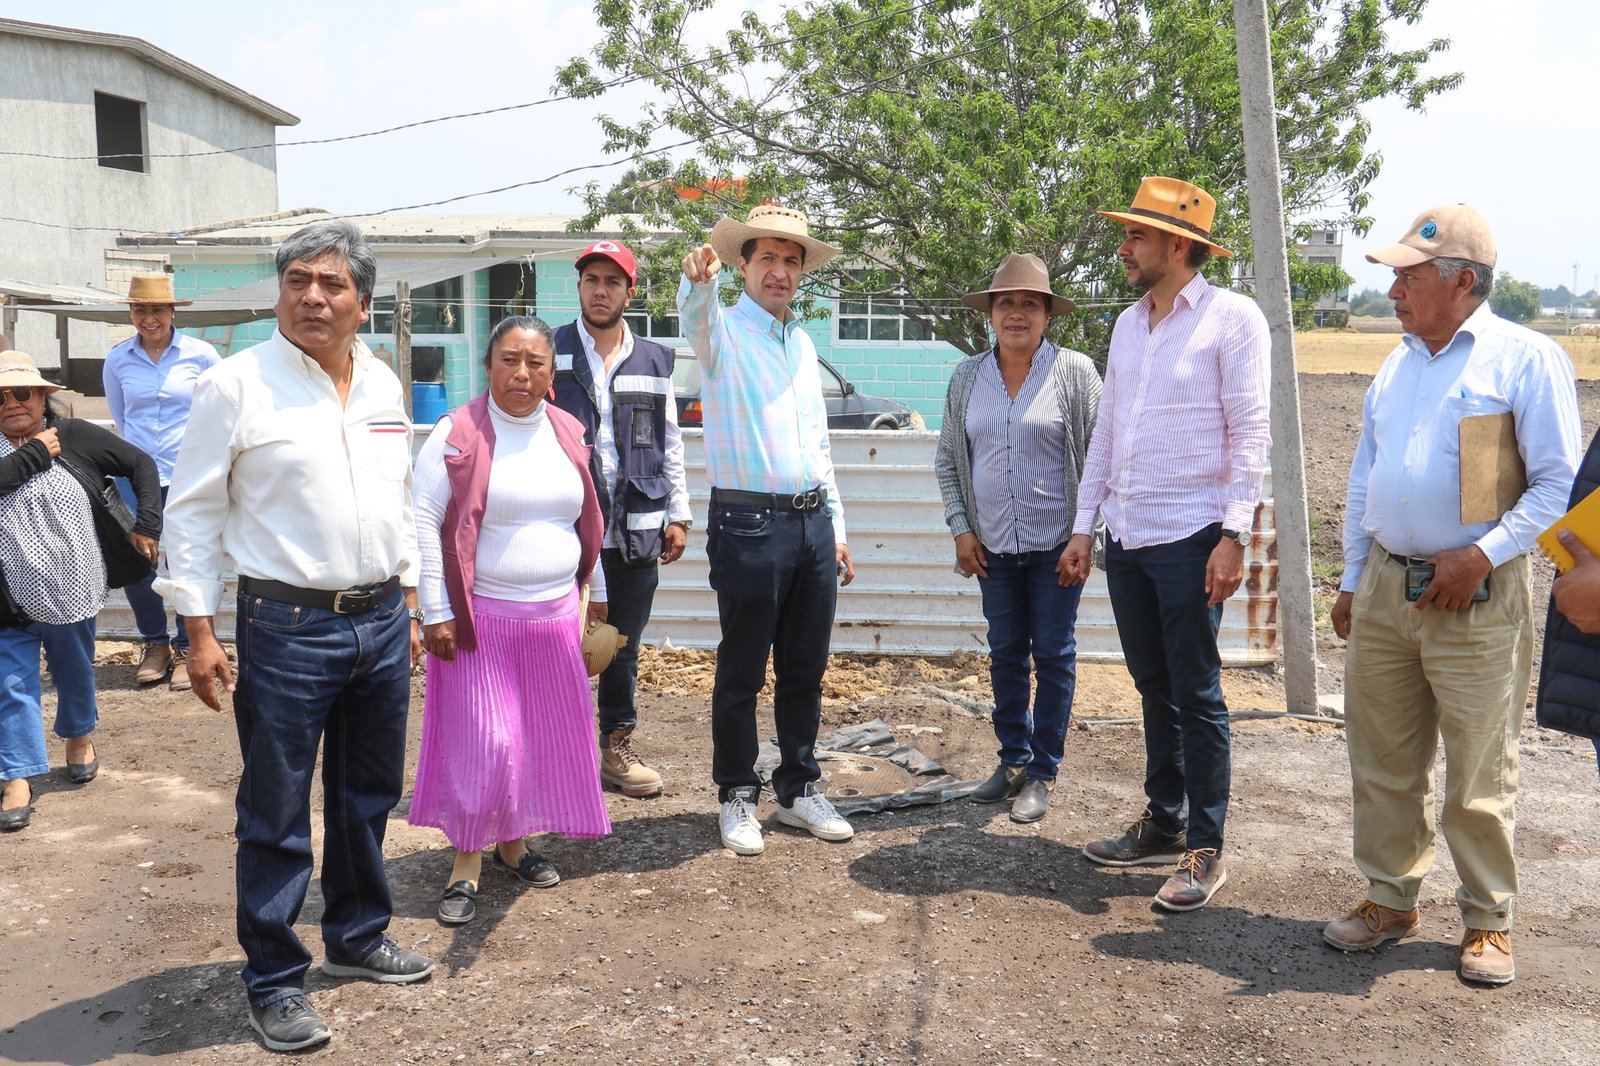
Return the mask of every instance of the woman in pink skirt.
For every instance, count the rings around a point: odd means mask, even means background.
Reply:
[[[598,837],[611,832],[598,771],[589,683],[580,652],[579,587],[590,584],[592,618],[605,620],[603,577],[597,562],[603,522],[579,422],[543,400],[552,383],[554,358],[550,328],[536,317],[504,318],[492,332],[485,361],[489,390],[440,421],[416,460],[414,492],[422,574],[419,590],[428,660],[422,745],[409,822],[442,829],[458,854],[438,911],[440,920],[456,925],[472,919],[484,848],[493,844],[492,865],[540,888],[560,881],[554,865],[526,847],[525,835],[552,831],[575,837]]]

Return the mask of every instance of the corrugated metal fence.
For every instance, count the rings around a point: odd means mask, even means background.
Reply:
[[[985,650],[985,631],[978,585],[953,571],[954,555],[932,466],[937,433],[840,431],[830,435],[837,480],[845,505],[856,580],[840,594],[832,647],[836,651],[931,655]],[[684,432],[689,483],[696,526],[683,559],[662,569],[652,620],[643,637],[654,645],[666,638],[679,647],[714,647],[720,637],[715,598],[708,586],[704,531],[708,497],[700,430]],[[1255,541],[1248,552],[1245,582],[1225,607],[1220,642],[1225,662],[1237,665],[1269,664],[1274,661],[1276,632],[1276,552],[1270,478],[1256,514]],[[1077,625],[1079,656],[1089,661],[1120,661],[1121,655],[1103,574],[1096,570],[1085,588]],[[137,631],[123,595],[114,592],[100,618],[101,636],[133,639]],[[233,598],[227,597],[219,631],[232,633]]]

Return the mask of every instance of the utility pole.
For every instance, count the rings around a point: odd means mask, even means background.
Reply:
[[[1567,335],[1572,335],[1572,322],[1574,305],[1577,297],[1576,292],[1578,281],[1579,262],[1575,261],[1573,265],[1573,281],[1569,293],[1569,299],[1567,307]]]
[[[1272,348],[1271,418],[1272,439],[1271,462],[1277,543],[1278,620],[1287,709],[1293,713],[1318,714],[1315,614],[1311,580],[1309,524],[1296,368],[1269,32],[1265,0],[1234,0],[1234,14],[1257,299],[1268,321]]]

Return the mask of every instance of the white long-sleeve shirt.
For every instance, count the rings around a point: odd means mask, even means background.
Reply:
[[[477,539],[472,593],[515,602],[543,602],[569,594],[581,555],[576,527],[583,503],[582,481],[549,422],[543,402],[528,416],[512,416],[501,410],[490,397],[487,409],[496,436],[484,511]],[[453,424],[448,416],[440,420],[417,457],[414,493],[421,567],[418,596],[426,625],[454,619],[444,579],[440,528],[452,496],[444,457],[457,451],[446,443]],[[590,576],[591,600],[602,603],[606,598],[602,569],[597,562]]]
[[[410,427],[397,377],[357,338],[348,401],[341,407],[333,381],[318,364],[275,330],[272,338],[216,365],[199,378],[169,491],[165,527],[169,580],[163,584],[181,613],[191,616],[215,616],[223,594],[223,555],[231,556],[241,575],[332,591],[399,578],[404,586],[416,585],[419,569],[411,496]]]

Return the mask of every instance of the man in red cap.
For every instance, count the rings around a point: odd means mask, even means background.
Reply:
[[[671,563],[682,555],[691,523],[681,441],[672,384],[673,354],[668,348],[633,335],[623,317],[636,292],[637,266],[633,252],[622,242],[601,239],[583,250],[576,260],[581,318],[555,332],[556,363],[552,401],[584,424],[587,442],[593,446],[591,471],[608,524],[601,556],[608,597],[608,619],[628,640],[599,678],[597,699],[603,781],[631,797],[649,797],[662,792],[661,776],[636,755],[630,741],[637,722],[635,699],[639,637],[648,621],[659,580],[659,563]]]

